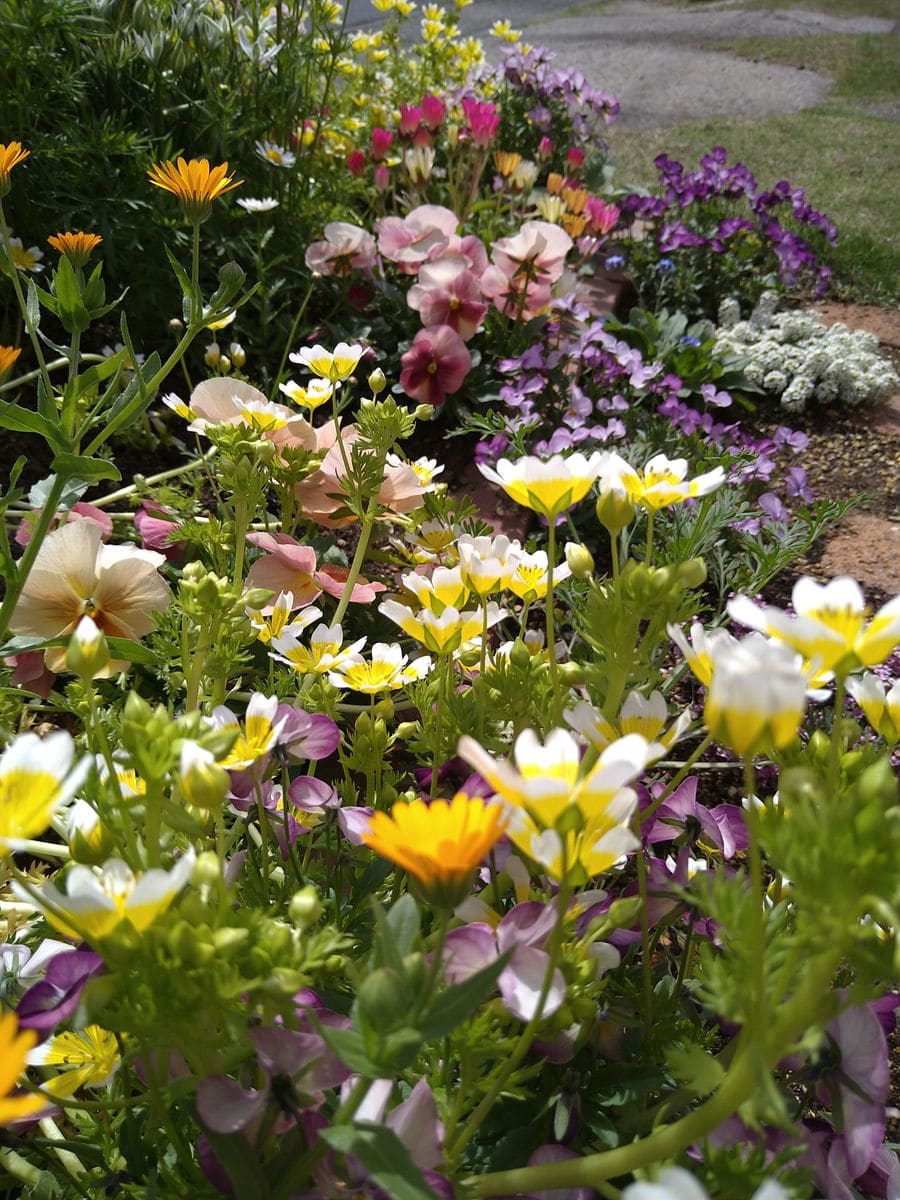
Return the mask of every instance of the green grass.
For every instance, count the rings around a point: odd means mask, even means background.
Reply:
[[[716,118],[655,131],[610,132],[609,140],[617,167],[615,182],[653,187],[657,181],[652,159],[663,151],[687,165],[697,166],[700,156],[716,144],[728,148],[731,162],[738,158],[750,166],[761,185],[768,186],[783,177],[804,188],[810,201],[834,220],[840,232],[839,246],[830,253],[837,292],[845,298],[881,304],[900,302],[900,209],[897,205],[900,122],[890,119],[900,108],[896,64],[900,59],[900,34],[885,35],[827,35],[785,39],[757,38],[714,46],[747,57],[813,69],[832,78],[834,89],[821,105],[795,114],[765,118]],[[852,7],[839,0],[842,16]]]

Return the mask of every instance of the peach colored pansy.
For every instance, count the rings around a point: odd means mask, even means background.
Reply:
[[[300,500],[304,517],[320,525],[333,528],[356,522],[356,516],[347,510],[344,500],[345,492],[343,482],[346,471],[340,447],[335,444],[329,449],[318,470],[296,486],[296,496]],[[423,483],[412,466],[405,463],[398,466],[386,466],[382,485],[378,495],[379,502],[388,514],[405,514],[419,506],[423,494],[435,486]],[[345,447],[349,446],[360,436],[354,426],[344,427],[341,436]]]
[[[106,635],[135,641],[155,628],[151,613],[165,609],[171,601],[170,590],[156,569],[166,560],[158,553],[129,546],[103,545],[99,527],[91,521],[81,520],[65,525],[48,535],[39,551],[15,609],[10,626],[12,633],[48,639],[72,634],[83,616],[88,615]],[[51,671],[65,669],[66,647],[51,647],[46,652],[46,665]],[[126,667],[124,660],[112,660],[101,674],[109,676]]]
[[[270,589],[274,594],[293,592],[292,609],[299,609],[311,604],[323,591],[338,599],[342,597],[349,572],[344,568],[327,563],[318,569],[315,550],[284,534],[252,533],[246,540],[264,551],[264,555],[253,563],[247,577],[246,586]],[[353,603],[371,603],[378,593],[385,590],[385,585],[360,578],[354,586],[350,598]],[[274,600],[260,610],[264,616],[274,611]]]
[[[377,221],[378,249],[385,258],[396,264],[400,271],[407,274],[416,274],[421,264],[442,256],[450,250],[450,239],[455,237],[459,220],[455,213],[445,207],[437,205],[422,205],[410,211],[405,218],[389,216]]]
[[[229,378],[219,378],[202,381],[191,393],[189,416],[193,418],[187,429],[193,432],[203,433],[212,425],[245,425],[280,448],[291,447],[315,451],[322,448],[317,433],[305,418],[286,406],[270,402],[263,393],[246,382]]]

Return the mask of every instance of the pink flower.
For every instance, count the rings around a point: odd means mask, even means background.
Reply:
[[[394,137],[393,133],[380,127],[377,127],[372,130],[371,137],[371,155],[374,162],[381,162],[387,155],[393,143]]]
[[[175,535],[180,531],[180,525],[164,518],[170,510],[150,500],[144,500],[142,507],[134,514],[134,522],[140,534],[143,548],[158,551],[168,559],[178,559],[184,552],[187,542],[174,540]]]
[[[100,509],[87,503],[79,501],[66,512],[56,512],[55,523],[85,520],[91,521],[100,529],[102,540],[107,542],[113,531],[112,519]],[[15,535],[15,543],[24,547],[30,542],[35,524],[41,513],[41,508],[36,510],[22,518]]]
[[[346,164],[349,171],[354,177],[360,177],[365,174],[366,164],[365,154],[360,150],[355,150],[346,157]]]
[[[537,153],[539,158],[543,161],[549,160],[552,156],[554,151],[554,142],[547,136],[543,136],[539,143]]]
[[[277,595],[289,591],[294,597],[293,609],[304,608],[313,602],[323,591],[336,598],[342,597],[349,571],[345,568],[329,564],[317,569],[316,551],[284,534],[252,533],[246,539],[265,552],[251,567],[246,580],[246,587],[258,587],[270,590]],[[350,598],[353,603],[371,603],[379,592],[385,590],[385,585],[360,578],[354,586]],[[260,610],[265,616],[275,610],[271,602]]]
[[[374,238],[364,229],[347,222],[330,222],[324,229],[325,240],[314,242],[306,249],[305,262],[310,271],[323,276],[337,275],[342,276],[350,274],[354,269],[370,272],[376,261],[377,254]]]
[[[569,169],[576,171],[582,166],[585,160],[585,154],[583,150],[577,147],[570,147],[567,153],[566,162]]]
[[[285,406],[269,402],[266,396],[250,384],[237,379],[223,377],[204,381],[197,385],[191,395],[190,410],[193,420],[187,428],[193,432],[204,432],[208,426],[219,424],[245,424],[259,435],[273,442],[279,450],[286,448],[302,448],[313,451],[322,448],[322,439],[329,446],[334,436],[333,426],[325,425],[315,430],[304,418]]]
[[[45,699],[49,696],[56,678],[55,674],[46,667],[44,651],[26,651],[13,656],[5,657],[3,661],[8,666],[15,667],[9,683],[13,686],[18,686]]]
[[[574,242],[561,227],[543,221],[525,222],[518,234],[513,237],[499,239],[492,247],[492,264],[481,277],[481,288],[485,297],[492,299],[498,310],[509,316],[531,319],[549,304],[551,296],[550,286],[562,276],[566,256]]]
[[[333,528],[353,523],[357,518],[344,504],[344,459],[339,446],[334,443],[325,456],[319,469],[295,487],[295,493],[302,506],[304,517],[326,527]],[[431,488],[423,484],[411,466],[402,465],[385,467],[383,481],[378,495],[379,503],[389,512],[400,514],[408,512],[420,505],[422,494]],[[360,436],[354,426],[342,429],[342,440],[346,448]],[[333,433],[334,425],[328,422]]]
[[[606,203],[601,197],[590,195],[585,202],[584,212],[590,229],[594,233],[606,235],[614,228],[620,218],[620,210],[616,205]]]
[[[486,249],[480,239],[474,235],[468,235],[461,237],[453,234],[449,239],[447,253],[460,256],[465,259],[468,267],[476,276],[480,277],[488,265],[488,257]]]
[[[424,326],[449,325],[466,342],[476,333],[487,311],[488,305],[482,300],[480,287],[477,279],[462,256],[449,255],[421,266],[417,283],[411,287],[407,295],[407,301],[410,307],[419,312]]]
[[[396,263],[401,271],[407,274],[415,274],[422,263],[441,256],[448,250],[450,238],[456,235],[458,219],[452,211],[442,206],[434,205],[422,205],[412,210],[405,218],[385,217],[375,224],[378,235],[378,248],[382,255],[390,261]]]
[[[427,94],[422,97],[421,106],[422,119],[431,132],[436,132],[444,121],[446,110],[444,103],[435,94]]]
[[[462,338],[453,328],[446,324],[420,330],[411,347],[402,357],[401,386],[410,398],[437,406],[443,403],[445,397],[458,391],[471,367],[471,356]]]
[[[419,106],[405,105],[400,105],[400,114],[399,131],[401,136],[410,137],[415,134],[418,130],[423,118],[423,114],[422,110]]]
[[[473,142],[477,145],[485,148],[491,145],[496,135],[500,121],[500,115],[495,104],[488,102],[465,98],[461,102],[467,126]]]
[[[390,185],[390,168],[383,164],[379,164],[375,168],[373,175],[374,184],[377,191],[382,192],[386,191]]]

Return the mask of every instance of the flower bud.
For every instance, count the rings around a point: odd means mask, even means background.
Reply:
[[[110,831],[101,821],[96,811],[84,801],[76,800],[72,807],[67,840],[71,857],[76,862],[90,866],[102,864],[115,850],[115,841]]]
[[[219,365],[221,358],[221,351],[217,342],[214,341],[206,347],[204,354],[204,364],[211,368],[215,368]]]
[[[678,580],[682,587],[692,589],[701,587],[707,578],[707,569],[704,560],[699,557],[694,557],[680,564],[677,571]]]
[[[226,374],[230,371],[232,364],[228,356],[222,354],[217,363],[217,368],[222,375]]]
[[[294,894],[289,903],[288,914],[291,920],[297,927],[302,929],[314,925],[322,915],[323,908],[317,891],[313,886],[309,885]]]
[[[383,967],[375,970],[362,981],[357,994],[357,1007],[361,1020],[371,1028],[380,1032],[388,1033],[402,1025],[405,1011],[410,998],[410,993],[400,975],[389,968]]]
[[[180,773],[179,780],[182,794],[187,803],[202,810],[217,809],[223,802],[229,787],[229,779],[228,772],[216,762],[212,753],[195,742],[187,740],[182,743],[180,757]]]
[[[110,661],[109,647],[106,638],[91,617],[83,616],[70,639],[66,659],[67,669],[86,682],[95,678],[104,671]]]
[[[599,521],[613,538],[631,523],[635,514],[635,506],[628,498],[623,488],[613,487],[601,487],[600,495],[596,503],[596,514]]]
[[[373,394],[377,396],[387,387],[387,379],[384,372],[380,367],[372,371],[368,377],[368,384]]]
[[[420,729],[420,723],[416,721],[401,722],[397,727],[395,733],[397,738],[401,741],[406,741],[416,736]]]
[[[588,579],[593,575],[595,566],[594,559],[586,545],[570,542],[565,545],[566,562],[572,574],[575,578],[584,580]]]
[[[414,409],[413,414],[416,421],[429,421],[434,419],[436,411],[435,406],[428,404],[420,404]]]
[[[184,327],[183,321],[177,317],[173,317],[168,323],[168,328],[174,335],[178,335],[183,331]]]
[[[193,869],[192,880],[196,885],[219,885],[222,880],[222,868],[217,854],[211,850],[207,850],[198,855]]]
[[[232,342],[229,348],[229,353],[232,363],[239,369],[243,367],[246,361],[246,354],[244,348],[238,343]]]

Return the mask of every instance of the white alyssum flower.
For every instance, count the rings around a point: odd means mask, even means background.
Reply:
[[[744,357],[747,377],[778,398],[788,411],[801,412],[811,403],[841,403],[854,406],[877,400],[900,386],[900,379],[887,360],[878,355],[878,338],[864,331],[852,332],[840,323],[827,328],[812,311],[775,312],[765,294],[748,321],[736,320],[735,305],[724,302],[720,308],[716,350]]]

